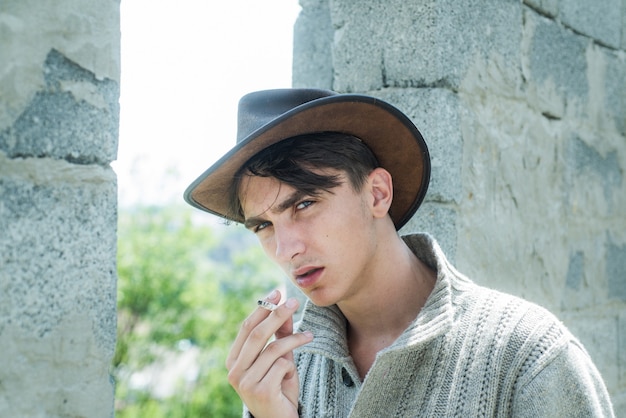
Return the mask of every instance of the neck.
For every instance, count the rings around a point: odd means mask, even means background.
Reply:
[[[388,241],[377,245],[382,253],[375,256],[367,273],[362,280],[363,286],[357,295],[350,299],[343,301],[338,305],[349,323],[348,334],[349,344],[373,344],[381,349],[391,344],[408,326],[416,317],[424,305],[434,286],[436,277],[434,272],[426,267],[412,252],[394,230]]]

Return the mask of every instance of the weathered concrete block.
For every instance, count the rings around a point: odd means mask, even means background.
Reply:
[[[354,92],[380,89],[383,85],[383,73],[382,48],[380,41],[385,34],[385,23],[392,15],[385,12],[386,5],[380,2],[366,2],[358,3],[352,2],[334,1],[329,4],[334,31],[332,51],[334,75],[333,89],[342,92]],[[390,3],[388,7],[395,7],[395,1]]]
[[[560,118],[564,116],[565,110],[567,105],[583,107],[584,103],[588,100],[588,88],[586,50],[590,42],[587,38],[578,35],[554,21],[538,14],[527,8],[524,13],[525,61],[525,78],[538,86],[536,93],[539,99],[533,104],[550,117]],[[552,103],[555,99],[562,103],[546,107],[546,103]]]
[[[51,159],[10,159],[0,152],[0,287],[0,346],[4,348],[0,361],[0,382],[8,382],[0,393],[0,416],[49,416],[108,417],[112,414],[113,388],[108,372],[115,348],[116,332],[116,182],[113,170],[96,165],[78,165]]]
[[[335,72],[334,87],[341,91],[360,91],[373,90],[382,87],[417,87],[424,86],[457,88],[469,66],[476,58],[483,58],[491,54],[498,54],[514,65],[519,65],[521,33],[522,5],[514,1],[472,1],[459,3],[452,0],[420,2],[409,2],[394,0],[390,2],[369,1],[365,2],[336,1],[331,3],[331,14],[336,31],[333,46],[333,60]]]
[[[591,0],[560,0],[560,10],[559,17],[562,22],[576,31],[592,38],[605,45],[615,48],[619,48],[621,43],[622,31],[622,0],[605,0],[601,1]]]
[[[462,150],[461,116],[462,108],[458,96],[446,89],[440,88],[425,88],[421,89],[387,89],[368,93],[386,101],[397,107],[413,121],[422,134],[429,148],[432,172],[427,198],[431,201],[450,203],[457,203],[461,200],[462,186],[461,170]]]
[[[98,80],[112,80],[119,81],[120,67],[120,29],[119,24],[120,0],[66,0],[44,3],[37,0],[3,0],[0,17],[0,30],[2,42],[2,51],[0,58],[0,131],[4,131],[7,127],[11,126],[33,99],[36,93],[45,89],[45,82],[42,75],[42,65],[52,49],[59,51],[73,62],[95,74]],[[75,93],[80,94],[81,89],[77,88]],[[68,91],[71,86],[65,86]]]
[[[456,260],[457,230],[457,224],[458,210],[452,206],[426,200],[411,219],[400,231],[402,235],[418,232],[427,232],[437,240],[450,262],[454,264]]]
[[[12,125],[0,133],[0,150],[5,152],[9,157],[50,157],[85,164],[107,164],[116,158],[118,137],[119,109],[118,101],[119,89],[117,82],[109,80],[97,80],[93,74],[67,59],[55,49],[48,54],[44,67],[45,89],[37,92],[28,106]]]
[[[292,83],[294,87],[333,89],[332,45],[334,31],[332,25],[328,0],[319,0],[309,1],[303,0],[301,2],[302,9],[294,26],[293,68],[298,70],[293,71]]]

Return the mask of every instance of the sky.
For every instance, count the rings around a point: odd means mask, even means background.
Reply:
[[[300,10],[297,0],[123,0],[121,4],[121,64],[120,125],[118,159],[112,165],[118,176],[119,204],[123,207],[139,203],[146,204],[182,203],[182,193],[187,186],[235,144],[237,103],[240,97],[251,91],[291,86],[293,26]]]

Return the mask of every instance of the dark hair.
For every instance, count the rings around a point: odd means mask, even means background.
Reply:
[[[339,186],[341,182],[338,175],[328,174],[320,174],[318,169],[330,169],[339,170],[345,173],[351,185],[355,191],[360,191],[367,177],[379,164],[376,158],[369,148],[358,138],[350,135],[334,132],[321,132],[292,137],[267,147],[255,155],[242,166],[236,174],[230,189],[229,202],[230,211],[234,219],[243,218],[243,210],[239,196],[239,189],[242,178],[248,175],[264,177],[272,177],[309,195],[316,196],[322,191],[329,191],[333,188]]]

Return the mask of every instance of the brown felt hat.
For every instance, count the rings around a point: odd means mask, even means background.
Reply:
[[[376,98],[358,94],[338,94],[329,90],[306,89],[279,89],[254,92],[246,95],[239,101],[237,144],[227,153],[200,176],[185,190],[184,199],[193,206],[221,217],[240,223],[244,221],[229,214],[229,190],[237,172],[250,158],[265,148],[282,140],[299,135],[320,132],[340,132],[360,138],[371,150],[378,160],[380,165],[391,173],[393,179],[394,193],[390,214],[397,230],[401,228],[411,217],[420,205],[427,191],[430,175],[430,159],[426,143],[418,130],[408,117],[391,105]]]

